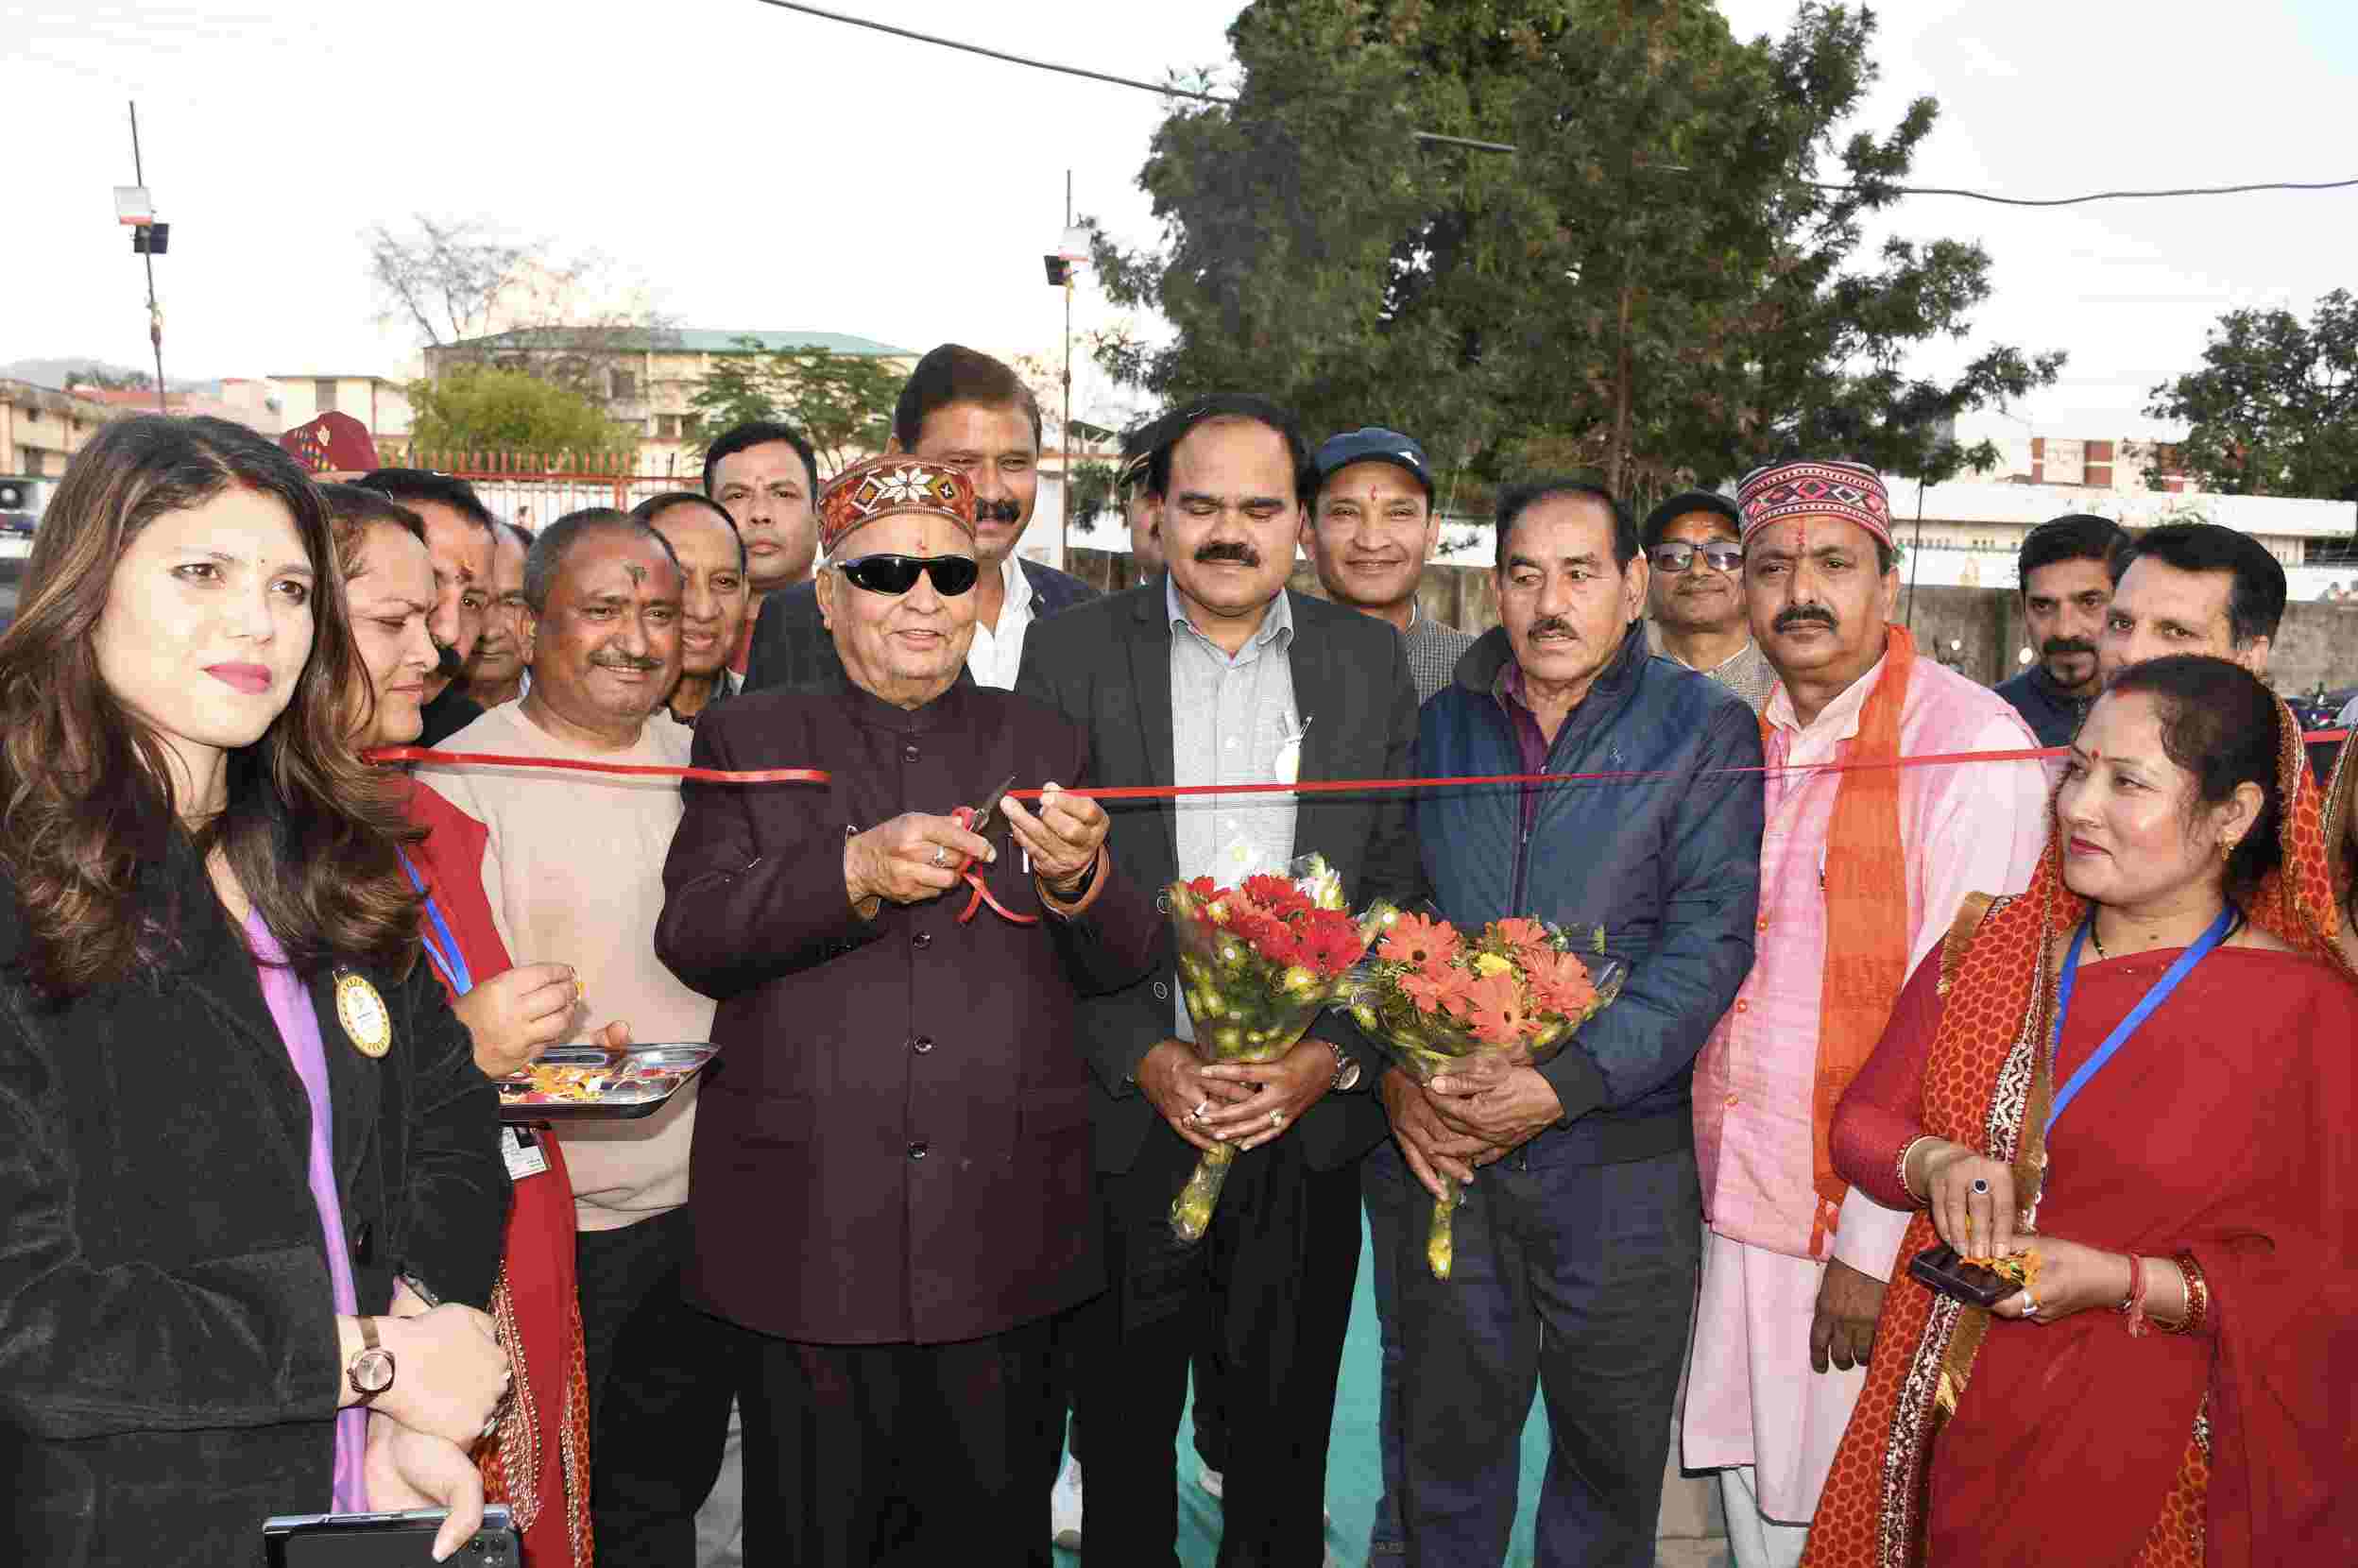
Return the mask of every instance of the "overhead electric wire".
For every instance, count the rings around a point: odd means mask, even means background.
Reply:
[[[757,0],[760,4],[1021,66],[1207,104],[1234,105],[1234,97],[1034,58],[791,0]],[[2023,198],[1960,188],[1893,185],[1879,187],[1894,195],[1956,196],[1998,204],[2035,208],[2049,208],[2116,199],[2164,198],[2229,195],[2268,191],[2322,191],[2358,187],[2358,179],[2320,182],[2269,181],[2210,187],[2109,191],[2055,198]],[[1512,154],[1520,150],[1515,145],[1418,130],[1412,134],[1421,142]],[[1842,192],[1861,190],[1857,185],[1805,181],[1813,189]],[[1666,172],[1687,172],[1671,165],[1655,165]]]

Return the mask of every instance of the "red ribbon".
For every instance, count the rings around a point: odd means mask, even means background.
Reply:
[[[1081,798],[1121,800],[1263,793],[1346,793],[1490,785],[1583,783],[1632,783],[1666,777],[1701,777],[2055,759],[2068,756],[2069,747],[1930,754],[1855,761],[1706,769],[1445,776],[1203,785],[1079,788],[1058,792]],[[821,769],[726,770],[445,751],[403,745],[365,752],[366,760],[555,769],[631,775],[671,777],[725,784],[828,783],[832,775]],[[2304,732],[2304,743],[2338,742],[2353,733],[2346,728]],[[1042,789],[1008,790],[1006,798],[1039,799]]]
[[[971,857],[962,857],[959,868],[961,878],[974,890],[967,903],[956,919],[962,925],[971,922],[981,906],[986,903],[993,911],[1011,923],[1023,926],[1039,924],[1039,916],[1017,913],[1007,909],[993,895],[980,875],[974,870]],[[975,816],[975,808],[960,805],[951,813],[955,825],[962,829],[969,828]]]

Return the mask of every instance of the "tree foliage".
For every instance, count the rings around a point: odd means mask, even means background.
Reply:
[[[1627,494],[1725,479],[1764,457],[1806,448],[1933,479],[1996,458],[1947,435],[1956,415],[2051,383],[2064,356],[1991,347],[1945,382],[1907,372],[1908,351],[1936,338],[1961,338],[1990,289],[1988,255],[1970,240],[1865,240],[1938,113],[1921,98],[1888,131],[1839,133],[1874,79],[1871,13],[1807,0],[1787,35],[1740,43],[1702,0],[1256,0],[1229,30],[1243,82],[1233,106],[1185,104],[1163,122],[1139,179],[1164,229],[1158,245],[1125,252],[1099,235],[1095,259],[1117,302],[1158,311],[1177,331],[1168,345],[1130,336],[1100,348],[1107,370],[1167,400],[1230,386],[1264,391],[1296,407],[1315,434],[1378,421],[1407,430],[1478,483],[1541,464],[1591,466]],[[1418,130],[1517,145],[1512,156],[1420,142]]]
[[[407,323],[426,347],[445,350],[496,333],[503,342],[479,355],[484,364],[521,357],[535,376],[596,400],[604,396],[607,367],[616,353],[662,345],[670,325],[652,307],[641,289],[623,279],[611,261],[591,250],[562,256],[549,240],[518,242],[503,236],[480,220],[418,214],[402,232],[380,223],[362,232],[381,324]]]
[[[2178,465],[2208,488],[2225,493],[2358,500],[2358,298],[2337,289],[2319,299],[2309,322],[2283,309],[2240,310],[2222,315],[2209,333],[2199,367],[2152,388],[2148,417],[2186,424],[2190,433],[2177,447]]]
[[[589,398],[523,371],[485,365],[463,364],[447,369],[438,379],[415,382],[406,391],[413,410],[412,445],[419,453],[432,455],[483,452],[526,454],[540,458],[627,457],[635,452],[638,437],[635,428],[616,424]]]
[[[63,389],[71,393],[77,386],[88,386],[101,390],[152,390],[156,384],[152,372],[138,369],[113,370],[95,361],[67,372],[62,383]]]
[[[692,454],[700,459],[709,443],[738,424],[752,420],[781,420],[802,432],[819,456],[823,479],[857,459],[884,450],[903,377],[894,362],[877,357],[836,353],[821,348],[765,349],[758,337],[743,336],[734,340],[739,352],[715,356],[713,366],[690,401],[697,421]]]
[[[1074,528],[1084,532],[1093,531],[1098,515],[1117,508],[1117,469],[1114,465],[1101,460],[1077,459],[1070,465],[1067,478],[1067,516],[1072,519]]]

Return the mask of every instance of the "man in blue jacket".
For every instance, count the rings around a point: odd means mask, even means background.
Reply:
[[[1419,852],[1444,914],[1465,931],[1514,914],[1603,934],[1606,952],[1630,966],[1620,996],[1545,1064],[1480,1058],[1422,1088],[1396,1067],[1381,1082],[1399,1153],[1418,1180],[1438,1192],[1435,1171],[1475,1180],[1456,1219],[1453,1277],[1434,1280],[1424,1255],[1425,1224],[1412,1221],[1374,1244],[1393,1247],[1398,1291],[1409,1562],[1459,1565],[1502,1561],[1515,1511],[1519,1436],[1536,1387],[1546,1393],[1552,1449],[1538,1514],[1538,1564],[1650,1564],[1673,1407],[1700,1263],[1700,1191],[1692,1147],[1691,1063],[1752,964],[1763,813],[1758,726],[1745,703],[1719,684],[1648,652],[1643,622],[1649,573],[1631,515],[1602,487],[1568,478],[1511,489],[1499,503],[1495,579],[1502,623],[1477,641],[1420,716],[1418,772],[1430,775],[1611,774],[1610,781],[1428,791],[1415,803]]]

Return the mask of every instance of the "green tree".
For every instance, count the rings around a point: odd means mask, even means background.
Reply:
[[[1837,134],[1873,81],[1871,14],[1809,0],[1785,38],[1738,42],[1716,9],[1698,0],[1256,0],[1228,33],[1243,78],[1234,105],[1186,104],[1166,117],[1140,177],[1164,230],[1157,245],[1126,252],[1099,236],[1096,260],[1116,301],[1159,312],[1177,331],[1167,344],[1128,335],[1100,347],[1107,371],[1169,401],[1221,387],[1253,387],[1292,404],[1315,434],[1379,420],[1419,435],[1441,464],[1481,485],[1540,463],[1591,466],[1625,494],[1732,476],[1764,456],[1804,447],[1932,479],[1996,459],[1994,448],[1962,449],[1947,433],[1956,415],[2051,383],[2064,357],[1992,347],[1946,381],[1902,368],[1917,345],[1962,335],[1990,290],[1988,255],[1970,241],[1893,239],[1868,250],[1865,225],[1888,206],[1938,110],[1922,98],[1886,133]],[[1420,141],[1419,131],[1517,145],[1509,155]]]
[[[71,393],[79,384],[104,390],[152,390],[155,384],[153,373],[142,370],[112,370],[101,364],[94,362],[70,371],[63,377],[63,389]]]
[[[521,371],[479,364],[461,364],[447,370],[438,380],[414,382],[407,390],[413,412],[412,445],[421,454],[496,452],[549,458],[627,457],[636,451],[638,433],[609,420],[594,403],[578,393]]]
[[[801,432],[816,452],[824,478],[859,458],[884,450],[903,377],[893,362],[871,356],[842,354],[821,348],[766,349],[758,337],[741,336],[733,341],[740,352],[716,356],[713,367],[690,401],[697,424],[691,453],[700,459],[707,444],[739,423],[759,419],[781,420]]]
[[[1092,532],[1100,514],[1115,507],[1118,473],[1114,465],[1098,460],[1077,459],[1071,465],[1068,480],[1068,516],[1074,520],[1074,527],[1081,532]]]
[[[2307,323],[2285,309],[2234,311],[2220,317],[2207,337],[2199,367],[2152,388],[2148,417],[2186,424],[2190,434],[2176,447],[2179,466],[2208,488],[2225,493],[2358,500],[2358,299],[2345,289],[2323,296]]]

